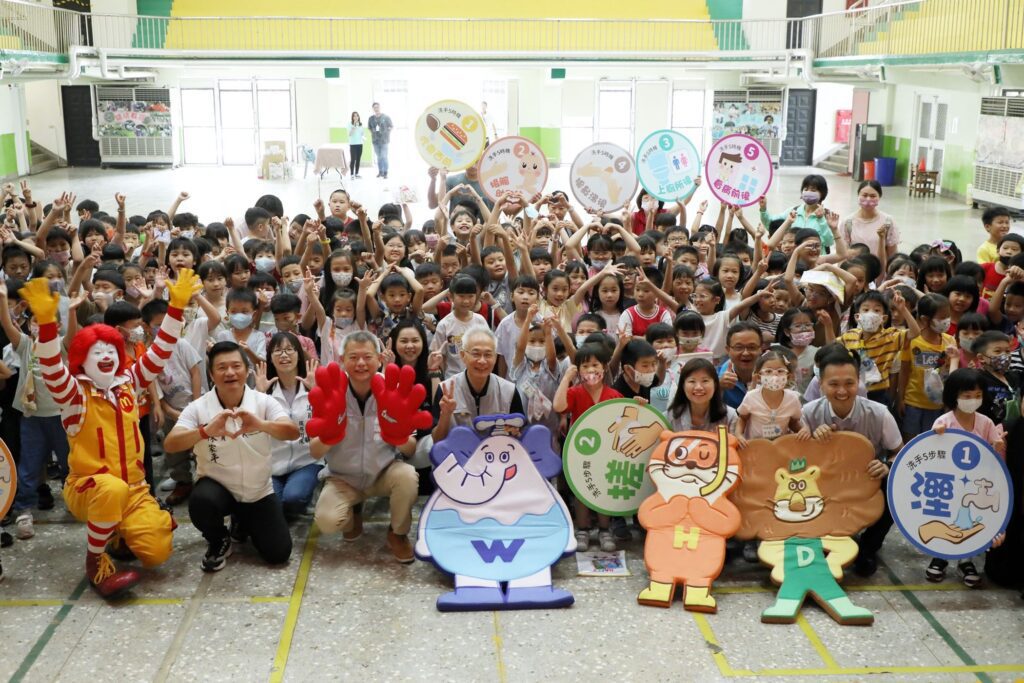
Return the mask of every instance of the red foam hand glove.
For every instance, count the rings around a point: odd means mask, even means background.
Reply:
[[[384,375],[375,375],[371,381],[371,388],[377,404],[378,416],[382,441],[395,446],[403,446],[415,430],[429,428],[432,424],[432,417],[429,411],[419,410],[426,396],[426,389],[420,384],[415,384],[416,374],[412,366],[407,365],[400,368],[394,364],[388,364]]]
[[[311,438],[319,438],[325,445],[334,445],[343,440],[347,429],[346,399],[348,387],[348,379],[336,362],[316,369],[316,384],[309,393],[309,401],[312,407],[313,417],[306,423],[306,433]]]

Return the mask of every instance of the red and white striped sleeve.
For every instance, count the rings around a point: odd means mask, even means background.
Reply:
[[[41,365],[44,383],[55,401],[60,406],[63,425],[69,435],[74,436],[79,431],[84,411],[84,396],[77,379],[73,377],[62,360],[56,321],[40,325],[38,342],[36,346],[36,354]]]
[[[128,371],[137,390],[145,389],[161,372],[169,359],[182,330],[183,310],[175,307],[169,307],[154,341],[143,356],[137,359],[135,363]]]

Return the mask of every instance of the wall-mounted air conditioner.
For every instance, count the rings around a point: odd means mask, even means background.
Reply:
[[[168,88],[152,87],[131,87],[96,85],[97,130],[102,165],[173,165],[173,131],[171,112],[171,92]]]
[[[975,205],[979,202],[1004,206],[1017,210],[1024,210],[1024,97],[986,97],[982,99],[975,149],[974,179],[971,200]]]

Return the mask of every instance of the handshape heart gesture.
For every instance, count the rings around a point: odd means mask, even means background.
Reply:
[[[213,417],[204,427],[204,431],[211,437],[226,437],[232,439],[244,434],[262,431],[263,421],[250,412],[236,408],[223,410]]]

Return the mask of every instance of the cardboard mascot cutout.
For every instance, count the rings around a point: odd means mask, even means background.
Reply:
[[[721,573],[725,558],[725,541],[740,528],[740,512],[726,496],[739,482],[740,466],[735,439],[721,426],[716,434],[697,431],[674,433],[666,430],[660,435],[661,442],[652,454],[647,470],[657,490],[641,504],[638,514],[639,522],[647,531],[643,560],[650,574],[650,585],[639,594],[638,603],[669,608],[678,585],[683,585],[683,605],[688,610],[713,613],[717,611],[716,601],[710,594],[711,582]]]
[[[577,549],[569,511],[548,480],[560,472],[561,460],[551,447],[551,434],[544,425],[532,425],[523,430],[519,438],[512,436],[527,422],[521,414],[480,416],[472,421],[476,430],[463,426],[454,428],[445,439],[435,444],[430,452],[437,489],[427,502],[420,518],[415,554],[421,559],[430,559],[442,570],[454,575],[455,591],[438,597],[437,606],[440,611],[458,611],[566,607],[575,601],[570,592],[552,587],[550,566]]]
[[[833,619],[842,624],[870,625],[875,618],[869,610],[854,606],[838,583],[843,577],[843,569],[856,559],[858,548],[851,536],[878,520],[884,511],[884,499],[879,481],[867,475],[867,466],[875,457],[874,449],[865,437],[852,432],[837,432],[826,442],[799,442],[794,434],[771,441],[759,439],[750,441],[743,451],[743,479],[733,498],[742,515],[742,522],[737,538],[762,540],[757,553],[761,561],[772,568],[771,580],[780,586],[775,603],[762,613],[761,620],[767,623],[793,623],[808,593]]]
[[[191,269],[180,269],[177,281],[169,285],[169,308],[151,346],[129,367],[122,334],[108,325],[93,325],[80,330],[70,342],[67,368],[62,360],[57,318],[59,296],[51,291],[47,278],[32,279],[20,291],[40,326],[36,352],[43,370],[45,384],[60,409],[69,442],[69,474],[62,491],[69,511],[88,526],[86,576],[99,594],[108,599],[134,586],[141,578],[136,570],[118,570],[107,551],[107,543],[116,532],[131,552],[146,566],[157,566],[171,555],[174,520],[155,500],[144,477],[144,448],[139,429],[138,397],[162,371],[180,335],[184,309],[202,286]]]

